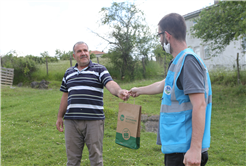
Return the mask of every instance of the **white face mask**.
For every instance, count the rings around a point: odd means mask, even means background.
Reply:
[[[163,48],[165,52],[171,54],[170,49],[170,43],[166,44],[164,42]]]

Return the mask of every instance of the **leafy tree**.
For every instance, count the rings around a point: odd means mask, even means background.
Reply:
[[[49,57],[48,51],[45,51],[42,53],[39,54],[44,58]]]
[[[246,36],[246,1],[219,1],[219,3],[202,10],[198,18],[193,20],[198,23],[191,28],[191,32],[193,36],[197,37],[202,39],[204,43],[208,42],[212,51],[216,54],[224,50],[226,46],[230,44],[231,41],[239,39]]]
[[[55,50],[56,54],[55,55],[61,60],[70,60],[70,56],[72,59],[73,55],[73,51],[67,51],[69,52],[62,51],[58,49]]]
[[[173,59],[173,56],[172,55],[165,52],[160,44],[157,44],[154,49],[153,52],[157,62],[161,65],[163,65],[164,69],[164,74],[166,77],[167,73],[167,70],[169,62]]]
[[[109,33],[107,37],[102,36],[95,32],[92,32],[108,42],[112,46],[109,50],[109,56],[111,61],[114,65],[120,72],[121,77],[130,77],[133,81],[134,77],[134,72],[136,63],[134,62],[142,56],[147,56],[150,51],[149,47],[152,46],[145,43],[151,41],[150,32],[148,27],[145,21],[144,13],[140,10],[133,4],[128,3],[124,2],[118,3],[114,2],[110,7],[106,7],[102,8],[100,12],[102,15],[101,24],[109,26]]]
[[[44,52],[39,54],[43,57],[43,58],[45,62],[47,57],[47,61],[50,62],[58,62],[58,60],[57,56],[53,57],[49,56],[49,55],[48,51],[44,51]]]

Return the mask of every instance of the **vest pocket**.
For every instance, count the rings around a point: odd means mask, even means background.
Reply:
[[[177,144],[186,143],[186,135],[185,118],[185,114],[175,113],[168,114],[166,113],[161,113],[160,124],[161,129],[160,132],[160,136],[162,145],[173,145]]]

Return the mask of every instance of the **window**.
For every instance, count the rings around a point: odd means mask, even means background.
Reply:
[[[209,47],[210,46],[204,46],[204,59],[207,59],[211,57],[211,53]]]

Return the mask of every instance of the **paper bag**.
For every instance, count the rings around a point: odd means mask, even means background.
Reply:
[[[141,111],[141,106],[132,104],[123,103],[119,103],[119,108],[117,125],[116,134],[116,138],[115,143],[133,149],[138,149],[140,146],[140,139]]]

